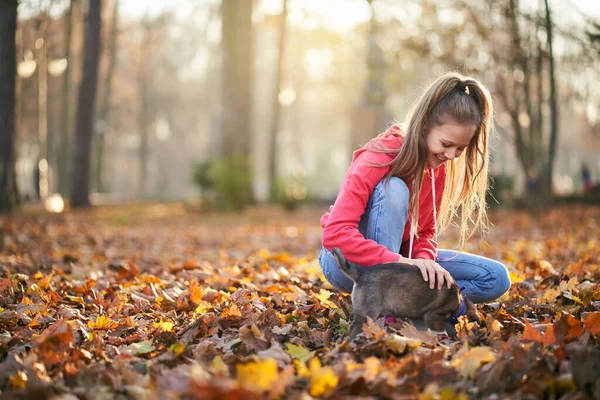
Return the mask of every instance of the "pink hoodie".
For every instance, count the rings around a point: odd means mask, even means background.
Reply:
[[[399,255],[372,240],[366,240],[357,227],[375,187],[384,177],[391,167],[375,167],[371,166],[390,162],[396,155],[371,152],[364,147],[354,152],[352,162],[344,178],[334,205],[322,217],[320,221],[323,230],[322,245],[329,250],[335,247],[340,249],[348,261],[364,266],[370,266],[383,263],[398,261]],[[424,177],[419,199],[419,235],[414,240],[412,248],[412,258],[435,260],[437,245],[434,239],[436,230],[433,212],[432,180],[430,176],[432,169],[428,169]],[[377,141],[389,149],[400,149],[403,140],[399,126],[394,125]],[[434,170],[436,210],[439,210],[445,183],[445,164]],[[408,258],[411,239],[411,216],[409,211],[409,218],[406,224],[401,245],[401,254]],[[412,185],[408,184],[409,191],[412,191]]]

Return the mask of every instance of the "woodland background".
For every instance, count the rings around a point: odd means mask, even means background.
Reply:
[[[582,0],[417,1],[363,0],[0,0],[0,399],[258,399],[265,398],[456,399],[600,399],[600,74],[600,5]],[[349,295],[336,292],[323,278],[317,259],[321,246],[319,219],[334,199],[353,151],[394,121],[401,122],[425,84],[449,69],[481,79],[490,89],[495,100],[497,133],[492,142],[493,187],[489,196],[491,231],[485,236],[475,235],[460,249],[500,260],[510,271],[512,288],[496,301],[477,306],[484,322],[471,324],[461,317],[456,340],[399,323],[382,328],[381,320],[369,322],[358,341],[348,341],[348,322],[353,314]],[[452,227],[440,236],[440,248],[457,248],[457,231]]]
[[[342,0],[323,2],[180,0],[174,2],[125,0],[106,0],[100,3],[76,0],[27,0],[19,2],[17,30],[1,36],[6,43],[15,35],[17,65],[14,136],[4,129],[6,174],[14,160],[14,180],[19,189],[3,186],[4,197],[12,193],[11,202],[46,199],[56,193],[67,201],[79,191],[75,203],[102,203],[139,199],[166,201],[203,198],[226,208],[239,208],[254,201],[292,202],[333,199],[353,151],[394,121],[403,122],[411,105],[427,82],[451,69],[478,78],[489,87],[495,99],[497,135],[493,141],[493,169],[500,202],[510,206],[515,197],[532,196],[549,200],[552,195],[565,196],[583,193],[582,167],[587,166],[592,188],[600,176],[600,152],[598,60],[600,49],[599,6],[583,1],[430,1]],[[3,0],[3,13],[8,13],[15,1]],[[9,94],[11,80],[1,81]]]

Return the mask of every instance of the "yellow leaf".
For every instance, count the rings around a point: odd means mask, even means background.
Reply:
[[[246,364],[238,364],[236,367],[237,374],[236,375],[239,382],[250,387],[257,389],[262,392],[269,390],[278,377],[277,362],[273,359],[266,359],[259,361],[253,362]]]
[[[484,363],[495,361],[496,355],[490,347],[480,346],[468,349],[465,347],[458,352],[450,364],[458,371],[460,375],[469,378],[474,378],[476,370]]]
[[[28,379],[27,375],[25,371],[18,371],[16,375],[14,376],[10,376],[9,379],[10,385],[14,388],[24,388],[28,380]]]
[[[510,274],[510,279],[512,283],[516,283],[524,281],[526,279],[521,274],[517,275],[515,272],[511,271],[510,270],[509,276]]]
[[[335,304],[328,300],[332,294],[332,292],[330,292],[324,289],[320,289],[320,291],[318,295],[316,295],[317,298],[321,304],[329,308],[335,309],[338,308]]]
[[[311,377],[310,376],[310,372],[305,363],[297,359],[293,359],[293,362],[296,367],[298,377],[303,378]]]
[[[396,334],[392,334],[387,336],[385,340],[385,344],[389,350],[397,354],[403,354],[406,349],[415,349],[420,347],[423,343],[422,341],[416,338],[404,337]]]
[[[298,346],[291,343],[286,343],[287,350],[286,350],[288,354],[294,358],[299,360],[303,362],[307,361],[314,356],[315,351],[310,351],[304,347],[300,345]]]
[[[97,317],[96,321],[88,321],[88,322],[87,326],[93,329],[98,330],[106,330],[110,329],[113,325],[113,323],[109,316],[103,315],[101,315]]]
[[[176,358],[180,357],[184,352],[185,352],[186,348],[185,344],[183,342],[179,341],[179,342],[172,344],[169,348],[173,353]]]
[[[541,297],[537,299],[537,303],[540,304],[549,303],[553,303],[555,302],[557,297],[562,293],[558,290],[554,288],[549,288],[543,293]]]
[[[577,277],[573,276],[568,282],[562,281],[560,282],[559,286],[559,290],[560,292],[567,291],[571,291],[575,286],[579,284]]]
[[[211,364],[211,368],[218,374],[223,375],[227,375],[229,374],[229,370],[227,366],[222,359],[223,358],[219,355],[218,355],[212,360]]]
[[[194,317],[205,314],[214,308],[213,304],[203,300],[201,300],[194,311]]]
[[[173,329],[174,325],[172,322],[166,321],[163,322],[162,319],[158,322],[153,322],[153,327],[158,328],[162,331],[165,332],[171,332]]]
[[[332,367],[326,367],[322,368],[318,358],[312,358],[309,363],[309,368],[311,376],[311,381],[310,396],[327,396],[335,389],[340,379],[335,374]]]
[[[365,370],[365,377],[367,381],[373,381],[380,374],[381,370],[381,363],[379,359],[375,357],[371,356],[364,360]]]

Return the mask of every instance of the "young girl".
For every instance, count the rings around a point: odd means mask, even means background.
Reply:
[[[340,271],[330,251],[337,246],[349,262],[366,267],[389,262],[402,262],[412,264],[419,269],[432,290],[456,282],[462,293],[474,302],[486,302],[497,298],[510,288],[510,279],[506,267],[499,262],[479,256],[451,250],[437,249],[436,233],[447,226],[459,214],[460,240],[461,246],[474,230],[487,228],[485,196],[488,186],[488,137],[492,129],[492,99],[487,89],[475,79],[456,73],[447,73],[432,83],[415,105],[405,129],[394,125],[354,153],[352,163],[344,178],[335,203],[321,219],[323,248],[319,257],[320,265],[327,280],[340,291],[352,292],[353,282]]]

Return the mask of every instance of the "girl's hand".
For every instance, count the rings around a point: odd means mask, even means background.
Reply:
[[[408,263],[414,265],[420,269],[423,279],[428,282],[431,290],[435,287],[437,281],[437,289],[440,290],[443,286],[445,280],[449,289],[454,281],[450,273],[440,266],[439,264],[432,260],[422,259],[408,259],[401,256],[400,262]]]

